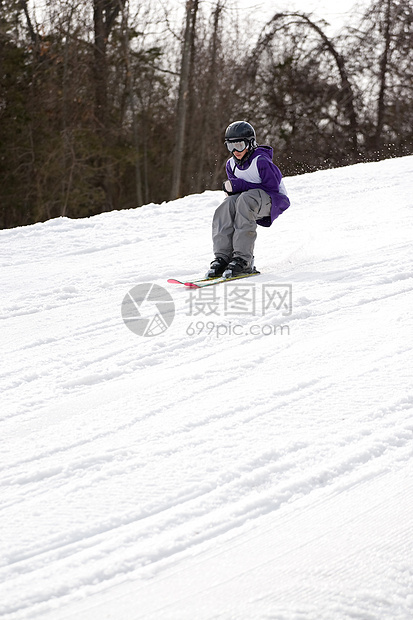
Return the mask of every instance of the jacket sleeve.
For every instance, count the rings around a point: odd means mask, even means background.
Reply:
[[[271,161],[263,157],[259,157],[257,162],[259,175],[261,179],[261,183],[252,183],[235,177],[230,167],[227,164],[227,173],[228,177],[231,181],[234,194],[252,189],[261,189],[270,194],[273,194],[279,191],[279,187],[282,177],[281,173],[277,166]]]
[[[231,165],[231,160],[228,160],[226,164],[226,171],[228,179],[232,182],[236,178],[232,170]]]

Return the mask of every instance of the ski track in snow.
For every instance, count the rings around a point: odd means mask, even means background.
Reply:
[[[197,293],[165,282],[170,277],[190,278],[203,273],[211,259],[210,222],[223,193],[207,192],[168,203],[77,220],[62,219],[0,232],[2,365],[0,370],[2,435],[0,469],[1,500],[0,617],[9,620],[192,618],[306,620],[410,620],[413,616],[413,447],[413,345],[412,292],[413,157],[360,165],[285,179],[293,206],[268,230],[259,229],[255,261],[262,274],[240,285],[257,296],[255,312],[226,312],[224,301],[226,283]],[[136,336],[125,327],[121,315],[121,301],[133,286],[151,281],[167,289],[175,301],[175,320],[166,332],[153,338]],[[263,286],[292,286],[292,311],[259,305]],[[217,312],[200,312],[210,302]]]

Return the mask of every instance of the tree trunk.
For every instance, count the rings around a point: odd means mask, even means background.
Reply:
[[[379,94],[377,104],[377,122],[374,141],[376,149],[379,149],[381,145],[381,137],[384,125],[385,107],[386,83],[391,40],[391,0],[386,0],[386,10],[384,28],[384,48],[380,63],[380,72],[379,70],[380,83]]]
[[[94,115],[96,127],[98,133],[104,132],[107,126],[107,77],[106,54],[107,37],[103,11],[104,7],[104,0],[94,0],[94,65],[93,69],[94,77],[95,103],[95,108]]]
[[[137,123],[135,107],[135,101],[133,89],[132,67],[130,61],[130,55],[128,17],[125,5],[122,14],[122,23],[126,72],[126,85],[127,97],[129,101],[132,118],[132,123],[133,141],[136,159],[135,160],[135,180],[136,202],[137,206],[142,206],[143,204],[142,180],[140,166],[140,154],[138,128]]]
[[[219,46],[220,45],[219,34],[220,19],[224,7],[222,0],[218,0],[213,13],[213,28],[210,47],[209,67],[206,86],[206,97],[208,98],[205,106],[203,106],[204,110],[204,114],[201,131],[201,137],[209,136],[211,132],[211,126],[217,114],[216,104],[217,86],[217,65]],[[201,192],[205,187],[207,180],[206,175],[205,165],[207,161],[206,152],[209,147],[209,142],[203,138],[200,147],[200,151],[198,173],[197,186],[196,191]]]
[[[108,92],[107,49],[107,42],[115,20],[126,0],[93,0],[94,12],[94,62],[93,73],[95,97],[94,115],[95,125],[95,130],[99,138],[100,147],[103,151],[103,145],[111,144],[111,134],[109,125]],[[107,155],[101,154],[97,159],[97,185],[102,188],[105,197],[104,204],[104,211],[110,211],[115,207],[114,200],[114,168],[113,163]]]
[[[186,11],[186,23],[183,47],[177,112],[177,122],[175,142],[174,163],[171,191],[171,200],[178,198],[180,194],[183,157],[184,153],[186,121],[188,102],[190,69],[192,58],[192,50],[195,37],[196,18],[198,7],[198,0],[187,0]]]

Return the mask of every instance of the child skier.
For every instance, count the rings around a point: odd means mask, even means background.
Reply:
[[[225,133],[225,143],[232,156],[227,162],[226,169],[228,179],[222,184],[227,197],[215,211],[212,227],[214,258],[206,275],[209,278],[221,276],[228,277],[254,272],[253,255],[257,224],[269,227],[278,216],[289,207],[290,203],[285,190],[280,169],[272,162],[273,150],[270,146],[257,146],[255,130],[247,121],[236,121],[229,125]]]

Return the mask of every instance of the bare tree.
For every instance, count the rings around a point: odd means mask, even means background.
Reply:
[[[107,45],[110,34],[116,20],[125,3],[125,0],[93,0],[94,36],[94,65],[93,69],[95,92],[95,119],[98,130],[107,130],[108,120],[107,89],[108,89],[107,68]]]
[[[134,90],[133,89],[133,80],[130,53],[129,30],[127,5],[125,2],[122,12],[122,23],[123,39],[124,55],[126,70],[126,89],[130,107],[132,122],[133,143],[135,152],[135,175],[136,197],[136,205],[141,207],[143,203],[142,180],[139,157],[140,148],[136,115]]]
[[[380,147],[381,137],[384,125],[385,109],[386,80],[387,76],[391,43],[391,16],[392,0],[385,0],[385,7],[383,29],[383,36],[384,42],[383,51],[379,65],[379,93],[377,103],[377,122],[375,136],[376,149]]]
[[[171,200],[180,197],[181,184],[182,166],[184,154],[184,145],[187,115],[189,91],[189,79],[196,29],[196,23],[199,0],[187,0],[186,7],[186,22],[182,52],[182,56],[177,111],[176,134],[175,142],[174,163],[171,190]]]
[[[302,23],[315,32],[319,39],[321,45],[313,49],[313,54],[316,56],[325,51],[329,54],[334,61],[340,77],[341,87],[341,91],[338,100],[342,106],[348,121],[348,131],[352,146],[352,155],[355,160],[358,154],[358,124],[354,101],[354,95],[353,90],[347,69],[344,55],[339,52],[333,40],[327,36],[321,26],[311,19],[309,15],[297,12],[276,13],[265,27],[252,53],[248,63],[247,69],[254,78],[259,57],[272,41],[276,34],[280,34],[280,30],[286,29],[295,23]]]

